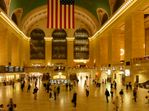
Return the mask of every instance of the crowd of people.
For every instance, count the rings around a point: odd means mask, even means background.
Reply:
[[[0,111],[15,111],[16,105],[13,101],[12,97],[11,99],[10,97],[9,103],[7,105],[7,110],[5,109],[3,104],[0,105]]]
[[[123,104],[124,100],[124,96],[125,94],[123,89],[117,89],[117,87],[116,83],[117,85],[116,81],[114,81],[109,84],[111,84],[110,88],[110,92],[106,87],[105,92],[105,93],[107,104],[109,102],[109,98],[111,95],[111,99],[114,106],[114,110],[117,111],[119,111],[120,105],[121,104]],[[126,83],[126,93],[128,90],[132,91],[133,98],[131,98],[135,101],[133,102],[137,102],[137,99],[138,95],[137,97],[138,93],[138,84],[137,86],[135,82],[133,87],[132,89],[132,85],[130,81],[129,83]],[[149,90],[145,97],[145,101],[147,101],[146,104],[149,104]],[[115,98],[113,100],[113,98],[115,94]],[[119,90],[119,93],[117,93],[118,91],[116,90]]]
[[[126,90],[122,89],[124,88],[123,86],[120,90],[117,86],[117,84],[115,80],[114,81],[110,83],[110,87],[108,88],[105,87],[105,97],[106,97],[105,101],[108,103],[109,103],[111,99],[111,101],[113,105],[115,111],[119,111],[120,107],[120,104],[124,104],[125,99],[124,98],[125,93],[129,90],[132,91],[133,98],[134,102],[137,102],[137,98],[138,88],[135,84],[132,88],[132,86],[131,82],[127,83],[126,86]],[[26,79],[28,80],[22,79],[24,80],[20,81],[20,88],[23,93],[25,85],[26,83],[27,85],[27,93],[33,93],[34,97],[34,100],[38,100],[38,94],[39,88],[37,84],[38,84],[39,78],[35,78],[34,80]],[[46,91],[44,92],[49,94],[49,100],[51,101],[55,100],[56,102],[57,97],[61,92],[61,84],[55,84],[57,83],[52,84],[51,85],[50,80],[43,82],[43,86],[45,90]],[[72,97],[71,101],[74,107],[77,107],[77,97],[78,93],[76,87],[78,87],[78,81],[74,80],[73,80],[68,83],[65,84],[66,90],[67,91],[71,91],[72,93]],[[84,83],[84,94],[87,96],[85,97],[90,97],[90,78],[86,77]],[[8,105],[7,106],[8,111],[14,111],[15,107],[16,109],[16,104],[14,104],[12,98],[11,98]],[[147,94],[145,97],[146,103],[149,104],[149,90]],[[0,107],[0,111],[6,111],[3,104],[1,104]],[[93,81],[94,82],[93,85],[98,88],[100,89],[98,81],[97,83]],[[107,84],[107,82],[105,83],[101,83],[100,86],[103,84]],[[13,87],[15,87],[14,83],[12,86]],[[112,98],[109,100],[110,96]],[[30,90],[33,89],[32,91]],[[31,85],[32,84],[34,85]]]

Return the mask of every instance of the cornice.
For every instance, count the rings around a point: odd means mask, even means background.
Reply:
[[[21,24],[21,28],[24,33],[27,34],[28,29],[34,24],[38,21],[47,17],[47,6],[45,5],[46,6],[39,7],[33,10],[24,17]],[[80,7],[76,6],[75,7],[75,20],[79,19],[79,20],[85,24],[86,24],[87,27],[89,27],[91,35],[92,35],[97,31],[99,27],[98,28],[99,23],[97,19],[92,14],[86,10]]]

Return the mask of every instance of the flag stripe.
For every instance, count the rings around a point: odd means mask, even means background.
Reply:
[[[60,28],[62,28],[62,5],[60,5]]]
[[[56,14],[56,18],[54,19],[56,19],[55,23],[56,21],[55,25],[57,25],[54,27],[58,28],[58,24],[57,26],[58,23],[58,0],[56,0],[56,5],[55,3],[56,7],[55,6],[56,10],[55,12],[56,12],[55,16]]]
[[[50,28],[74,28],[74,1],[72,0],[48,0],[48,12],[47,10],[48,14],[47,15],[48,17],[47,24],[48,22],[47,27]]]
[[[71,24],[70,23],[71,18],[70,20],[70,5],[68,5],[68,27],[69,29]]]
[[[74,14],[74,4],[73,2],[72,9],[72,28],[74,28],[75,21],[74,16],[75,12]]]
[[[58,14],[57,12],[58,18],[58,30],[60,27],[60,2],[58,2]]]
[[[64,28],[66,28],[66,5],[64,5],[64,13],[63,11],[64,19]]]
[[[51,0],[51,6],[50,4],[51,8],[51,12],[50,10],[51,14],[51,18],[50,16],[51,20],[51,27],[53,27],[53,0]]]
[[[54,28],[56,25],[55,26],[56,22],[56,2],[55,0],[53,3],[53,11],[54,13],[55,12],[54,14],[53,12],[53,26]]]
[[[51,5],[46,6],[48,7],[47,14],[47,27],[49,27],[49,6]],[[48,4],[50,4],[49,1],[50,0],[48,0]]]
[[[69,28],[69,17],[68,14],[69,16],[68,11],[69,13],[68,6],[70,5],[66,5],[66,21],[65,19],[66,23],[66,27]]]

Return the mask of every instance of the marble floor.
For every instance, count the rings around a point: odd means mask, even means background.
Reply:
[[[38,82],[39,89],[38,93],[37,100],[34,100],[33,89],[33,85],[30,92],[27,92],[27,83],[23,92],[22,92],[20,88],[20,84],[18,83],[15,84],[15,89],[12,88],[12,86],[0,86],[0,104],[4,104],[5,110],[10,98],[13,98],[14,103],[16,103],[17,107],[15,110],[18,111],[114,111],[114,105],[112,101],[111,97],[109,97],[109,103],[106,102],[106,99],[104,94],[105,90],[105,88],[108,88],[110,91],[110,86],[107,82],[107,84],[102,84],[100,88],[95,87],[92,83],[90,86],[90,93],[89,97],[86,97],[85,92],[85,90],[83,84],[85,84],[81,81],[79,81],[79,83],[77,87],[76,86],[77,94],[77,104],[76,108],[74,108],[72,103],[71,102],[73,91],[66,91],[65,86],[61,86],[61,88],[60,95],[56,97],[58,98],[55,100],[49,100],[49,94],[47,93],[46,92],[43,86],[42,82]],[[120,106],[119,111],[149,111],[149,104],[144,104],[146,103],[145,96],[147,94],[147,90],[138,88],[138,93],[137,102],[134,102],[133,97],[132,91],[130,90],[126,91],[125,88],[126,87],[119,86],[115,92],[115,93],[119,94],[120,89],[123,88],[124,90],[124,102],[119,104],[121,105]]]

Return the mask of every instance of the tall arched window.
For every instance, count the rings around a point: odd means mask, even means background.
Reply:
[[[111,13],[113,14],[125,1],[126,0],[109,0],[110,7],[111,9]]]
[[[106,9],[99,8],[98,7],[97,12],[98,17],[100,24],[101,27],[108,19],[108,15],[106,11],[104,10]]]
[[[114,12],[126,1],[124,0],[116,0],[116,3],[114,4],[113,11]]]
[[[67,33],[66,34],[65,30],[61,29],[57,29],[53,31],[52,36],[53,37],[52,44],[52,59],[67,59],[67,39],[66,41]]]
[[[83,29],[77,29],[74,34],[75,38],[74,43],[74,59],[89,59],[89,41],[88,36],[89,38],[89,32],[88,34],[87,30]]]
[[[12,19],[16,25],[18,25],[17,18],[15,12],[14,14],[13,12]]]
[[[45,39],[44,41],[45,34],[43,30],[39,29],[36,29],[32,30],[32,31],[30,35],[31,39],[30,44],[30,59],[45,59]]]
[[[7,12],[7,10],[6,5],[4,0],[0,0],[0,7],[6,14]]]

